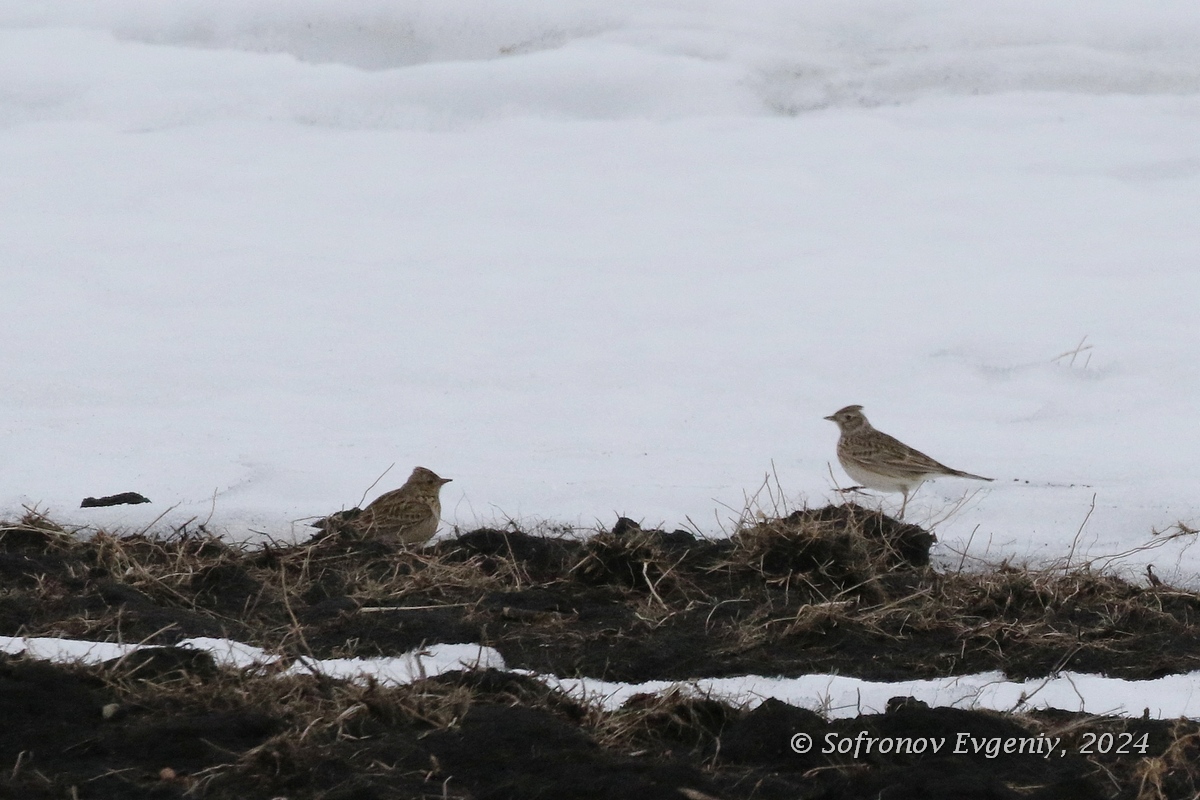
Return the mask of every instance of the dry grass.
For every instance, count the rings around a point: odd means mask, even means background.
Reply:
[[[1038,676],[1066,668],[1165,670],[1192,667],[1185,642],[1200,641],[1200,595],[1168,587],[1135,585],[1091,563],[1035,567],[1004,564],[939,572],[927,566],[931,534],[854,505],[793,512],[784,518],[750,520],[727,541],[707,541],[626,524],[583,540],[531,537],[518,531],[476,531],[419,551],[325,534],[295,546],[234,547],[202,532],[81,538],[36,513],[0,528],[0,549],[32,559],[29,570],[4,591],[25,616],[6,621],[13,633],[111,638],[167,644],[189,635],[226,633],[289,656],[310,655],[315,628],[377,615],[402,624],[424,612],[443,612],[470,627],[494,631],[500,645],[530,636],[530,652],[576,630],[578,647],[600,647],[604,629],[579,632],[579,615],[587,604],[625,604],[633,613],[617,635],[635,637],[674,630],[695,630],[716,658],[795,653],[837,638],[848,656],[923,642],[928,674],[1000,666],[1015,676]],[[540,605],[521,602],[539,592],[558,598]],[[347,656],[358,638],[335,644]]]
[[[520,657],[570,657],[588,675],[590,653],[624,662],[682,641],[692,648],[664,661],[695,670],[799,672],[875,662],[940,675],[997,664],[1012,675],[1044,676],[1069,668],[1183,671],[1197,656],[1200,596],[1176,588],[1130,584],[1093,562],[1035,568],[1005,564],[939,573],[928,565],[929,533],[863,509],[847,505],[750,520],[727,541],[710,541],[628,525],[587,540],[530,537],[518,531],[478,531],[418,551],[324,534],[297,546],[232,547],[202,532],[82,538],[36,513],[0,527],[0,551],[9,556],[0,612],[28,615],[4,618],[10,633],[49,633],[169,644],[208,625],[288,657],[314,655],[330,626],[349,625],[354,637],[403,627],[421,614],[432,613],[435,631],[447,620],[479,630],[481,643],[505,648],[511,666],[526,666]],[[722,754],[731,730],[752,712],[682,690],[635,698],[615,712],[569,698],[533,680],[506,673],[451,674],[398,687],[267,670],[234,671],[188,665],[164,673],[133,658],[106,668],[100,678],[123,726],[160,717],[223,714],[271,725],[260,742],[174,773],[167,783],[192,796],[293,794],[304,782],[351,790],[356,783],[429,788],[447,776],[421,744],[425,736],[459,729],[474,708],[532,708],[583,730],[603,751],[625,758],[686,759],[712,776],[759,776],[760,766],[732,765]],[[1026,728],[1071,735],[1143,724],[1156,732],[1155,744],[1143,758],[1095,757],[1087,769],[1116,795],[1146,800],[1197,796],[1200,737],[1195,725],[1075,718],[1067,720],[1015,716]],[[343,655],[360,655],[356,637],[331,645]],[[834,764],[842,780],[856,771]],[[30,774],[18,763],[13,779]],[[448,785],[445,796],[466,796]]]
[[[1194,723],[1180,720],[1172,729],[1170,743],[1160,755],[1139,760],[1130,771],[1136,786],[1136,800],[1171,800],[1184,797],[1191,798],[1200,797],[1200,732]]]
[[[439,780],[441,766],[415,745],[430,732],[455,730],[476,706],[536,709],[582,730],[604,751],[620,757],[693,760],[713,776],[741,769],[721,757],[721,739],[750,714],[750,708],[683,687],[656,694],[634,695],[622,708],[607,712],[598,704],[567,696],[533,679],[495,671],[453,673],[400,686],[330,680],[318,675],[269,675],[256,671],[175,671],[144,676],[137,663],[125,662],[94,669],[120,709],[118,719],[150,718],[159,715],[235,714],[272,720],[277,730],[261,743],[204,768],[180,772],[176,779],[191,795],[221,795],[226,788],[251,786],[276,792],[307,781],[322,781],[318,766],[338,763],[361,778],[391,783],[403,778],[417,785]],[[1158,722],[1047,712],[996,717],[1017,722],[1030,734],[1064,738],[1066,752],[1075,756],[1086,734],[1147,732],[1148,752],[1141,756],[1096,753],[1087,759],[1093,779],[1110,787],[1114,795],[1154,800],[1195,797],[1200,785],[1200,729],[1194,721]],[[846,720],[830,724],[828,731],[860,730],[862,723]],[[832,760],[828,768],[858,772],[866,766]],[[420,764],[394,754],[415,751]],[[1012,779],[1015,786],[1022,785],[1022,769],[1017,768]],[[985,721],[992,712],[978,712]]]

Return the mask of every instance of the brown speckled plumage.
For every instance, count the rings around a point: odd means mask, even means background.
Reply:
[[[437,530],[440,519],[441,508],[439,494],[442,486],[452,480],[440,477],[430,470],[423,467],[416,467],[404,485],[399,488],[381,495],[372,502],[358,515],[345,523],[361,536],[392,540],[411,545],[424,543],[433,537]]]
[[[927,479],[942,476],[949,476],[988,481],[993,479],[950,468],[921,452],[874,428],[862,412],[862,406],[850,405],[825,418],[839,425],[840,435],[837,445],[838,460],[851,478],[867,488],[888,492],[903,492],[903,499],[900,514],[902,519],[910,495]]]

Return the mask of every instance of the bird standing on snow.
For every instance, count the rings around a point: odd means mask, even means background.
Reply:
[[[441,487],[452,479],[442,478],[427,468],[417,466],[403,486],[379,496],[357,515],[342,517],[340,521],[359,535],[397,541],[409,545],[422,544],[434,536],[440,521],[441,506],[439,496]]]
[[[903,518],[909,496],[927,479],[943,476],[949,476],[988,481],[992,479],[950,468],[873,427],[862,412],[862,406],[850,405],[824,418],[839,425],[840,435],[837,445],[838,460],[848,475],[867,488],[887,492],[902,492],[904,496],[899,518]]]

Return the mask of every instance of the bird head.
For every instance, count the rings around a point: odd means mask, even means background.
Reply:
[[[451,481],[453,479],[442,478],[432,471],[426,468],[418,466],[412,472],[407,482],[410,485],[422,485],[439,487]]]
[[[843,408],[831,415],[823,418],[837,424],[842,433],[850,433],[862,429],[870,427],[870,423],[862,412],[862,405],[851,405]]]

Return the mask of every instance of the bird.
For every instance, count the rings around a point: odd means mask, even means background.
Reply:
[[[824,418],[838,425],[840,432],[837,448],[838,459],[847,474],[866,488],[887,492],[900,492],[904,495],[899,517],[903,519],[909,498],[925,480],[941,476],[959,477],[990,482],[994,479],[953,469],[910,447],[891,436],[875,429],[863,413],[861,405],[849,405]]]
[[[439,495],[442,486],[452,480],[441,477],[427,468],[419,466],[414,468],[408,480],[399,488],[382,494],[357,514],[345,513],[328,518],[327,523],[336,523],[361,536],[396,541],[408,545],[422,544],[433,537],[440,521],[441,507]]]

